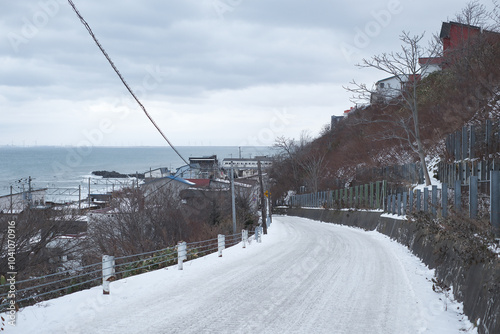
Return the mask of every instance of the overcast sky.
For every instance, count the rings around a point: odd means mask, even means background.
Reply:
[[[427,37],[439,32],[442,22],[452,18],[469,2],[462,0],[425,1],[372,0],[348,1],[318,0],[133,0],[73,0],[114,62],[154,119],[175,145],[271,145],[277,135],[298,138],[303,130],[315,137],[333,115],[340,115],[351,106],[350,94],[343,89],[352,79],[370,84],[385,77],[383,73],[357,68],[355,64],[374,55],[397,50],[400,44],[397,36],[404,30],[416,34],[426,32]],[[1,42],[0,47],[0,145],[165,145],[164,141],[128,93],[69,5],[66,0],[2,1],[0,19]]]

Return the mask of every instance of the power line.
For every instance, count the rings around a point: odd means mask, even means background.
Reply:
[[[126,88],[135,100],[139,105],[145,114],[151,122],[170,146],[181,159],[188,165],[189,164],[174,146],[162,131],[147,111],[143,104],[140,101],[134,93],[130,86],[127,83],[107,53],[94,34],[90,26],[83,17],[78,10],[72,0],[68,0],[69,3],[78,17],[89,33],[103,54]]]

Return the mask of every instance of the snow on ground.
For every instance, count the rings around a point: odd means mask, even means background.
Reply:
[[[357,333],[451,333],[477,333],[462,313],[461,305],[432,290],[433,273],[404,247],[377,232],[371,232],[294,217],[274,217],[272,225],[260,244],[254,242],[245,249],[238,245],[225,250],[221,259],[214,254],[185,263],[183,271],[173,267],[112,282],[110,295],[103,295],[100,287],[76,293],[28,307],[17,313],[17,327],[7,326],[6,333]]]
[[[408,219],[406,215],[400,215],[400,216],[396,214],[387,213],[383,213],[382,215],[381,213],[381,217],[394,219],[397,220],[406,220]]]

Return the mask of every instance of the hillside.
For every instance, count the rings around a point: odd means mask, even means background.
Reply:
[[[488,120],[497,125],[500,119],[500,34],[488,31],[469,38],[451,50],[446,48],[435,58],[418,58],[424,55],[423,51],[402,55],[415,57],[414,61],[399,68],[402,88],[388,93],[378,86],[370,90],[365,84],[350,89],[372,101],[368,104],[358,105],[347,116],[332,126],[326,126],[320,136],[314,139],[304,136],[300,139],[278,138],[275,145],[281,151],[271,174],[274,181],[273,192],[277,198],[285,196],[289,190],[300,192],[313,192],[330,189],[335,189],[372,180],[359,179],[359,170],[411,163],[422,163],[417,140],[421,140],[422,152],[427,161],[436,160],[446,161],[450,159],[444,150],[446,136],[466,126],[481,124]],[[364,64],[382,67],[379,62],[385,59],[388,69],[401,59],[396,52],[391,59],[388,55],[376,56]],[[412,66],[422,66],[423,59],[430,59],[434,62],[439,61],[439,69],[429,74],[422,68],[415,70],[411,77],[407,73]],[[413,37],[402,38],[403,47],[411,46],[419,50],[419,37]],[[451,22],[462,29],[480,28]],[[478,157],[492,158],[491,152],[482,152]],[[498,132],[490,135],[498,137]]]

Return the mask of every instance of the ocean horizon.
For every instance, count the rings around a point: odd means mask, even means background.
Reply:
[[[160,167],[166,167],[173,170],[186,164],[174,151],[171,147],[161,146],[91,146],[87,147],[69,146],[18,146],[2,145],[0,149],[0,196],[23,191],[28,188],[28,179],[31,178],[32,189],[49,188],[77,188],[81,185],[85,186],[88,182],[89,177],[99,178],[91,175],[92,172],[101,170],[114,171],[124,174],[142,173]],[[275,151],[272,147],[266,146],[175,146],[185,161],[192,157],[216,155],[220,162],[225,158],[236,157],[248,158],[273,155]]]

